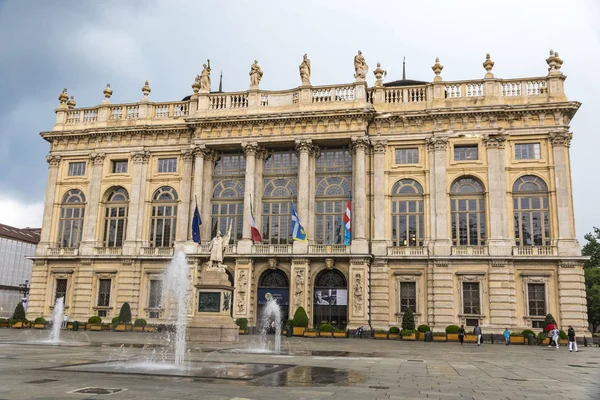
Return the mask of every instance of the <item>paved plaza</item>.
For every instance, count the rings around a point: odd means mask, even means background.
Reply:
[[[600,399],[600,348],[581,347],[579,353],[569,353],[565,346],[559,349],[537,346],[486,344],[479,347],[473,344],[406,342],[363,339],[297,338],[282,338],[282,355],[248,353],[248,349],[257,347],[258,336],[243,336],[237,345],[217,346],[208,344],[190,346],[189,372],[166,371],[152,372],[127,369],[113,370],[113,365],[131,365],[137,360],[148,357],[150,348],[160,352],[160,340],[156,334],[138,333],[86,332],[78,338],[90,340],[86,343],[73,343],[55,346],[18,342],[42,334],[3,328],[0,332],[0,399],[224,399],[451,399],[456,398],[491,399]],[[72,393],[84,388],[121,389],[112,394]],[[74,333],[64,332],[66,337]]]

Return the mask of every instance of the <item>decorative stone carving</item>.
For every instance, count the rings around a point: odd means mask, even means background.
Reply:
[[[304,271],[305,270],[301,269],[296,271],[295,279],[294,296],[294,303],[295,309],[303,305],[304,284],[305,282],[304,275]]]
[[[358,272],[354,276],[353,290],[354,294],[354,312],[359,314],[362,310],[363,306],[363,291],[362,274]]]
[[[240,270],[238,275],[237,284],[238,288],[236,296],[237,300],[237,314],[245,314],[246,308],[246,298],[248,287],[248,270]]]
[[[432,67],[432,69],[435,74],[434,81],[441,81],[442,79],[442,77],[440,75],[440,74],[444,67],[440,64],[438,56],[437,58],[436,56],[435,63]]]
[[[203,69],[199,77],[199,89],[203,91],[204,92],[210,92],[211,86],[211,80],[210,76],[211,70],[210,65],[210,61],[211,60],[207,59],[207,63],[203,65]]]
[[[268,260],[268,264],[270,269],[273,270],[277,268],[277,259],[275,258],[269,258]]]
[[[363,55],[361,51],[359,50],[357,55],[354,58],[355,77],[357,82],[361,82],[365,81],[367,72],[369,68]]]
[[[574,268],[581,265],[581,263],[574,261],[559,261],[559,267],[562,268]]]
[[[300,76],[302,84],[303,85],[310,85],[311,66],[310,61],[307,57],[307,54],[304,54],[302,63],[300,64],[299,69]]]
[[[494,76],[492,72],[491,72],[493,67],[495,63],[492,61],[489,53],[486,54],[486,59],[482,64],[484,68],[486,71],[485,78],[493,78]]]
[[[430,151],[439,150],[445,150],[447,146],[448,142],[448,137],[442,136],[436,136],[434,135],[426,139],[426,142]]]
[[[253,89],[257,89],[262,78],[263,74],[263,72],[259,65],[257,60],[255,60],[251,67],[250,74],[249,72],[250,78],[250,88]]]
[[[565,131],[555,131],[557,132],[552,132],[549,134],[549,138],[553,146],[563,146],[570,147],[570,143],[572,139],[573,134],[571,132]]]
[[[210,254],[210,258],[207,264],[207,270],[219,269],[225,272],[225,265],[223,264],[223,260],[226,253],[231,235],[233,220],[230,220],[228,229],[225,236],[221,236],[221,232],[218,230],[216,235],[211,241],[209,247]]]
[[[131,154],[133,163],[147,163],[149,160],[150,156],[150,152],[149,151],[141,150],[143,151],[139,151],[133,152]]]
[[[385,153],[387,145],[387,140],[372,140],[373,149],[374,153],[383,154]]]
[[[191,85],[193,90],[194,95],[197,95],[199,91],[200,87],[200,75],[197,75],[194,80],[194,83]]]
[[[110,86],[110,84],[107,84],[105,89],[104,89],[103,93],[105,97],[105,102],[109,102],[111,95],[112,97],[113,92]]]
[[[493,267],[507,267],[511,265],[513,263],[509,260],[504,260],[492,259],[490,262],[490,266]]]
[[[58,98],[59,101],[61,105],[66,105],[67,102],[69,98],[67,91],[67,88],[64,88],[62,92],[60,94]]]
[[[558,52],[553,52],[555,51],[551,50],[550,49],[549,56],[546,60],[547,63],[549,68],[548,67],[549,74],[562,74],[560,71],[561,68],[563,63],[563,60],[559,58],[559,56]]]
[[[90,153],[90,158],[92,161],[93,165],[102,165],[106,156],[106,154],[104,153],[99,153],[94,152]]]
[[[181,150],[182,157],[184,161],[192,161],[194,157],[195,153],[195,149],[191,148],[187,149],[185,149]]]
[[[450,260],[434,260],[434,266],[437,267],[449,267],[450,265]]]
[[[242,149],[244,152],[246,156],[250,156],[255,155],[259,151],[260,147],[257,142],[243,142],[242,145]]]
[[[74,96],[70,96],[69,100],[67,101],[67,105],[69,109],[71,109],[75,108],[76,104],[76,101],[74,100]]]
[[[376,78],[375,87],[383,87],[383,77],[385,77],[387,73],[384,69],[381,68],[381,63],[377,63],[377,67],[373,72]]]
[[[505,146],[506,139],[507,135],[502,132],[497,133],[499,134],[493,134],[485,135],[483,139],[484,142],[487,148],[504,148]]]
[[[49,167],[58,167],[60,164],[61,156],[59,155],[48,155],[46,158],[47,161],[49,165]]]
[[[312,146],[312,142],[309,138],[309,140],[297,139],[295,142],[295,149],[297,153],[305,152],[309,152]]]
[[[143,98],[147,99],[150,93],[151,93],[151,89],[149,86],[149,82],[150,81],[146,80],[144,85],[141,90],[143,94]]]
[[[326,268],[330,270],[333,269],[333,268],[335,264],[335,259],[331,258],[326,258],[325,260],[325,264]]]
[[[204,158],[206,161],[213,162],[217,159],[216,158],[217,153],[212,149],[206,148],[204,156]]]
[[[359,137],[355,137],[351,139],[351,142],[352,150],[354,153],[358,150],[364,151],[368,149],[369,144],[369,140],[366,136],[363,136]]]

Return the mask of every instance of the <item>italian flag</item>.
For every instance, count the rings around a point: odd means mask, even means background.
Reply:
[[[253,213],[253,208],[251,199],[250,198],[251,224],[251,235],[254,242],[262,243],[262,237],[257,227]]]

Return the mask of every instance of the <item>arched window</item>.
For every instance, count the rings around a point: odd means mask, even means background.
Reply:
[[[538,246],[551,244],[550,233],[549,205],[548,194],[548,188],[545,182],[541,178],[530,175],[518,178],[515,182],[512,189],[513,195],[513,212],[515,241],[517,246]]]
[[[264,243],[273,244],[292,244],[291,229],[291,202],[295,201],[297,196],[297,187],[296,180],[275,178],[266,181],[263,197],[263,210],[262,233]]]
[[[347,315],[348,293],[347,281],[343,273],[335,269],[328,269],[320,272],[315,279],[314,290],[313,315],[313,325],[318,326],[323,322],[327,322],[339,328],[344,328],[347,324]]]
[[[59,234],[58,243],[59,247],[68,248],[74,248],[78,247],[82,237],[85,209],[85,205],[86,199],[84,194],[78,189],[71,189],[63,197],[61,204],[59,226]]]
[[[485,201],[484,190],[482,185],[477,179],[470,177],[458,178],[452,185],[451,190],[451,202],[452,234],[453,245],[458,246],[478,246],[485,245],[486,235],[486,224]]]
[[[175,240],[177,211],[177,192],[172,188],[168,186],[164,186],[156,190],[153,196],[152,205],[150,240],[151,247],[171,247]]]
[[[122,187],[117,187],[111,189],[106,198],[103,243],[104,247],[122,247],[125,237],[127,223],[129,199],[128,192]]]
[[[394,184],[391,195],[391,206],[392,240],[394,246],[423,246],[424,232],[424,212],[423,189],[421,185],[416,181],[412,179],[402,179]]]
[[[212,219],[211,237],[215,237],[218,230],[224,235],[228,227],[228,221],[232,219],[233,230],[231,239],[234,243],[242,239],[243,227],[243,212],[244,206],[243,202],[244,196],[244,183],[242,179],[213,179]]]

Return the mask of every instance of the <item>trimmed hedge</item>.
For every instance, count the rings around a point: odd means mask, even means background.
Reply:
[[[460,328],[456,325],[450,325],[446,327],[445,332],[448,334],[454,334],[458,333]]]
[[[401,332],[401,336],[409,336],[415,333],[415,331],[413,330],[407,329],[403,329]]]
[[[20,302],[19,302],[16,307],[14,312],[13,315],[12,319],[14,319],[18,321],[22,321],[26,319],[26,316],[24,308],[22,303]]]
[[[238,324],[239,329],[244,331],[247,329],[248,325],[248,320],[245,318],[237,318],[235,322],[237,326]]]
[[[88,323],[93,324],[101,324],[102,322],[102,318],[98,316],[92,316],[88,319]]]
[[[34,324],[46,324],[46,320],[42,317],[39,317],[34,320]]]
[[[294,327],[302,327],[306,328],[308,326],[309,322],[306,312],[302,306],[301,306],[295,311],[293,321]]]
[[[118,322],[120,323],[124,323],[128,324],[132,322],[131,310],[130,306],[128,302],[126,302],[122,305],[118,318]]]
[[[390,327],[389,332],[391,334],[398,334],[400,333],[400,329],[398,327],[394,326],[392,327]]]
[[[113,317],[111,321],[111,325],[114,327],[112,328],[116,328],[117,324],[118,326],[119,321],[119,317]]]
[[[568,338],[568,337],[567,333],[562,330],[559,330],[559,340],[567,340]]]
[[[418,331],[422,333],[429,331],[431,331],[431,329],[428,325],[424,324],[423,324],[418,327]]]
[[[147,325],[147,321],[144,319],[139,318],[135,320],[134,325],[134,326],[139,327],[145,327]]]
[[[328,323],[324,323],[320,325],[319,331],[322,332],[333,332],[334,330],[333,326],[330,324]]]
[[[532,336],[533,334],[535,338],[535,333],[531,330],[530,329],[526,329],[522,331],[522,337],[523,335],[526,339],[531,333]]]
[[[402,329],[405,330],[415,330],[415,324],[414,315],[411,309],[409,307],[404,313],[402,319]]]

